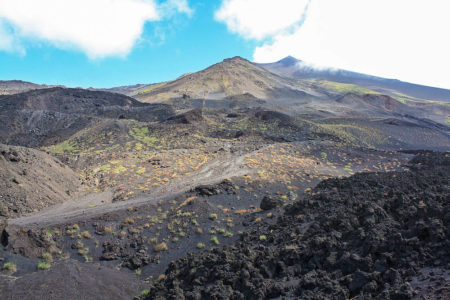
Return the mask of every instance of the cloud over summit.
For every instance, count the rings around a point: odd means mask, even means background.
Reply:
[[[306,1],[254,0],[223,0],[221,6],[216,12],[216,20],[225,23],[230,31],[244,37],[260,40],[261,44],[254,51],[254,60],[260,62],[272,62],[289,55],[294,56],[311,64],[344,69],[383,77],[396,78],[406,81],[450,89],[450,43],[447,32],[450,27],[450,19],[448,15],[450,3],[446,0],[311,0],[308,6]],[[298,17],[304,14],[304,18]]]

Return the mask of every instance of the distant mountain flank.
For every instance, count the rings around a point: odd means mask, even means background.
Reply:
[[[273,63],[255,64],[281,76],[298,79],[323,80],[343,83],[354,84],[381,93],[393,96],[406,96],[423,99],[450,102],[450,90],[409,83],[394,79],[388,79],[340,69],[330,69],[332,68],[319,69],[315,68],[308,64],[291,56]]]
[[[8,95],[20,93],[32,90],[49,88],[54,87],[62,87],[64,86],[56,85],[42,85],[24,81],[18,80],[8,80],[6,81],[0,80],[0,95]]]

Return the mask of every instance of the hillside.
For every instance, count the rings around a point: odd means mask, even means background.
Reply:
[[[182,98],[186,99],[204,99],[217,100],[232,96],[246,94],[250,94],[254,97],[260,99],[304,97],[310,96],[307,88],[295,83],[290,80],[282,78],[263,69],[240,57],[229,58],[204,70],[194,73],[190,73],[175,80],[150,87],[141,91],[135,95],[136,99],[146,102],[165,101],[172,99]]]
[[[83,129],[108,119],[131,119],[139,121],[161,121],[172,115],[173,111],[171,107],[161,104],[147,104],[141,103],[132,98],[113,93],[78,89],[52,88],[31,91],[5,97],[0,102],[0,143],[28,146],[39,146],[57,143],[64,140]]]

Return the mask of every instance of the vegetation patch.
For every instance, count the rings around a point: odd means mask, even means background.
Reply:
[[[17,271],[17,267],[15,263],[11,262],[8,262],[3,265],[3,270],[10,271],[8,272],[15,273]]]
[[[369,89],[353,84],[342,83],[330,81],[320,81],[320,84],[325,87],[333,90],[340,93],[344,94],[348,93],[352,93],[361,95],[366,94],[380,94],[377,92]]]
[[[60,143],[49,147],[48,150],[50,152],[56,154],[71,153],[76,152],[75,146],[76,148],[76,142],[72,141],[64,141]]]
[[[43,262],[39,262],[38,265],[38,270],[45,270],[49,269],[51,265],[49,264],[51,263]]]

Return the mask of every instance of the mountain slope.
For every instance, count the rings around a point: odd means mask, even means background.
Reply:
[[[137,94],[134,98],[146,102],[164,101],[177,98],[202,99],[208,99],[217,100],[232,96],[246,94],[250,94],[259,99],[303,97],[308,97],[312,91],[307,90],[307,87],[300,85],[291,80],[280,77],[263,69],[240,57],[235,57],[223,61],[199,72],[187,74],[173,81],[151,87],[147,90]]]
[[[299,79],[310,79],[331,81],[335,82],[355,84],[381,93],[393,96],[398,96],[404,94],[411,97],[424,99],[450,102],[450,90],[420,85],[414,84],[393,79],[388,79],[349,71],[338,69],[316,69],[302,61],[290,56],[289,56],[277,62],[261,64],[255,64],[281,76]]]

